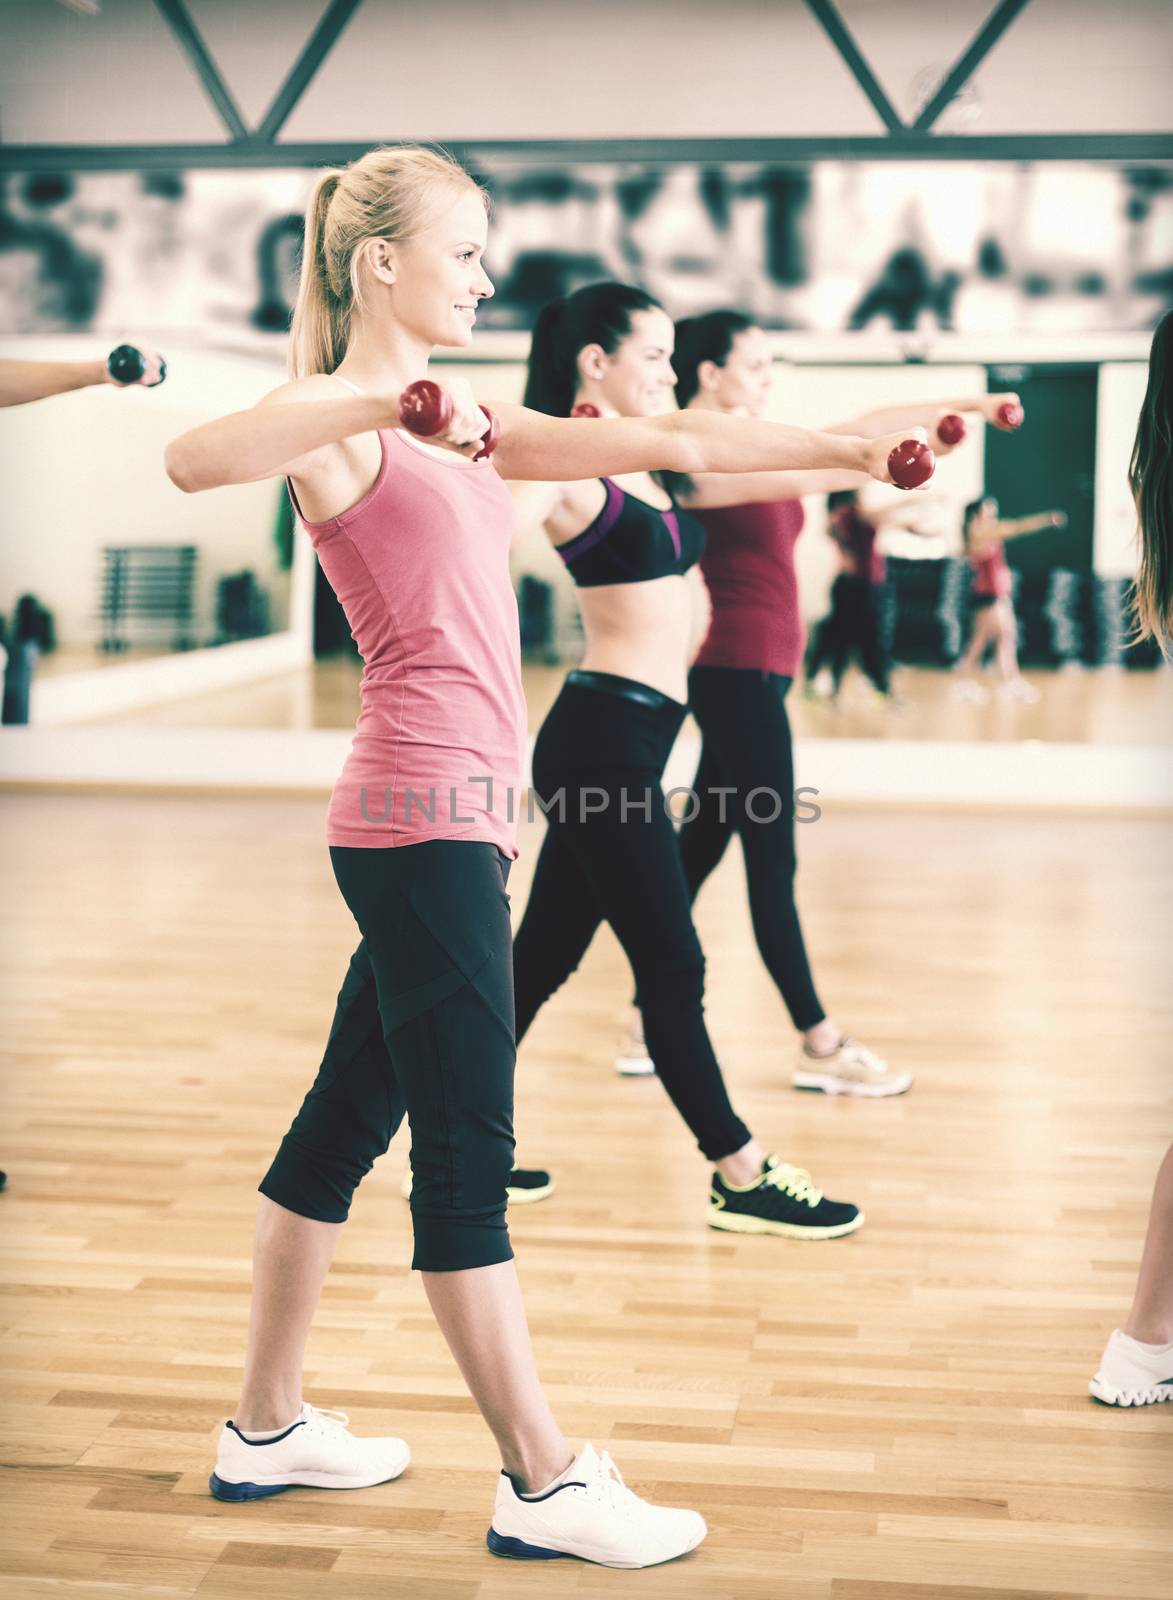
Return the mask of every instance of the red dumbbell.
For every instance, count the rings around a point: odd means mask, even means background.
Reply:
[[[936,430],[938,438],[943,445],[950,447],[960,444],[967,437],[968,429],[965,418],[954,412],[941,417],[937,423]]]
[[[1024,407],[1014,402],[1005,402],[998,408],[995,419],[998,426],[1007,431],[1017,430],[1023,423],[1025,416]]]
[[[453,408],[450,396],[439,384],[427,379],[414,381],[401,394],[399,411],[401,424],[414,434],[427,438],[444,432],[452,421]],[[494,451],[500,439],[500,423],[498,418],[485,407],[480,407],[489,423],[488,432],[480,439],[480,449],[473,459],[477,461],[487,459]]]
[[[889,453],[886,466],[895,485],[905,489],[916,489],[932,477],[935,470],[935,457],[928,445],[920,441],[910,439],[904,441]]]
[[[595,405],[589,402],[580,402],[574,406],[570,414],[572,418],[598,418],[601,413]]]

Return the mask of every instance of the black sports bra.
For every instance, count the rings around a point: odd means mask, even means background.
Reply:
[[[606,503],[588,529],[556,548],[577,586],[587,587],[646,582],[670,575],[682,575],[700,559],[705,545],[705,530],[697,519],[674,504],[663,512],[642,499],[625,493],[609,478],[600,479],[606,490]]]

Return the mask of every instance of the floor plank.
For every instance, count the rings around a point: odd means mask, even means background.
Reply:
[[[710,1539],[685,1562],[634,1576],[567,1564],[539,1572],[490,1560],[483,1546],[497,1461],[407,1264],[410,1218],[398,1194],[402,1139],[366,1182],[329,1281],[309,1350],[308,1397],[349,1411],[358,1430],[403,1432],[416,1457],[401,1481],[348,1496],[305,1490],[259,1506],[219,1506],[205,1491],[214,1435],[234,1401],[246,1319],[254,1187],[315,1068],[354,934],[322,848],[320,800],[25,794],[4,796],[5,1195],[0,1297],[5,1383],[0,1497],[7,1517],[0,1592],[16,1597],[332,1600],[481,1600],[594,1593],[772,1600],[1168,1600],[1173,1594],[1173,1408],[1121,1414],[1091,1403],[1085,1383],[1130,1298],[1155,1171],[1172,1125],[1167,916],[1173,873],[1167,820],[829,811],[802,838],[801,905],[821,989],[839,1021],[919,1076],[909,1097],[871,1104],[796,1095],[786,1086],[793,1038],[753,947],[739,858],[731,852],[697,908],[709,962],[709,1020],[739,1108],[763,1138],[869,1214],[859,1235],[822,1247],[715,1235],[703,1227],[704,1169],[655,1081],[619,1081],[609,1065],[629,978],[609,935],[538,1021],[522,1053],[518,1091],[521,1153],[556,1170],[557,1196],[512,1218],[543,1377],[567,1432],[612,1448],[634,1486],[705,1512]],[[539,835],[528,826],[511,891],[522,907]]]

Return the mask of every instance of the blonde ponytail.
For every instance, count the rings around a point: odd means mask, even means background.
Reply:
[[[316,181],[307,207],[299,288],[291,325],[290,370],[293,377],[332,371],[340,362],[345,351],[349,333],[350,309],[335,293],[331,283],[325,248],[326,218],[342,175],[340,169],[323,173]]]
[[[291,326],[290,369],[294,378],[335,370],[346,354],[355,306],[362,307],[361,259],[365,245],[377,238],[401,243],[424,231],[461,190],[478,192],[488,208],[488,196],[453,158],[443,152],[412,146],[372,150],[346,168],[326,171],[316,179],[307,210],[299,289]]]

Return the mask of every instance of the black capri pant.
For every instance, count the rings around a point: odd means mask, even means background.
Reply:
[[[792,680],[786,676],[757,671],[695,666],[689,678],[690,705],[704,740],[694,787],[698,802],[680,830],[679,842],[691,899],[717,866],[735,832],[741,840],[753,928],[760,953],[798,1030],[807,1031],[826,1018],[814,985],[794,896],[796,867],[793,748],[785,701]]]
[[[825,664],[830,663],[834,687],[837,694],[853,653],[858,651],[862,668],[880,693],[889,693],[890,662],[882,613],[885,585],[844,572],[835,579],[831,593],[832,610],[815,630],[804,668],[808,680],[813,680]]]
[[[673,823],[665,807],[660,778],[687,708],[650,688],[610,674],[572,672],[538,735],[533,758],[533,787],[548,812],[548,827],[514,950],[518,1041],[523,1038],[539,1008],[577,968],[601,922],[609,922],[630,961],[638,987],[647,1043],[663,1085],[707,1158],[717,1161],[746,1145],[750,1132],[733,1111],[703,1018],[704,959],[691,918],[688,891]]]
[[[440,840],[393,848],[330,847],[334,875],[363,936],[343,983],[320,1070],[259,1189],[264,1196],[300,1215],[327,1223],[346,1220],[355,1188],[387,1146],[406,1113],[411,1133],[413,1268],[433,1272],[466,1270],[512,1259],[505,1214],[506,1185],[513,1161],[513,1086],[515,1058],[512,950],[506,858],[492,843]]]

